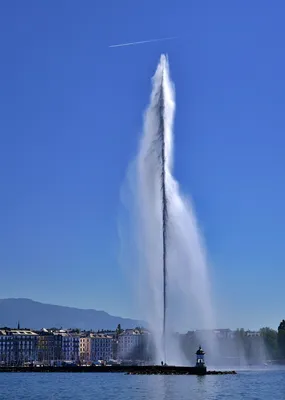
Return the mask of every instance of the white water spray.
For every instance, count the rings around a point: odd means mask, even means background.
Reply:
[[[135,166],[135,181],[131,185],[132,202],[128,206],[133,212],[131,219],[131,225],[135,230],[135,244],[132,248],[136,255],[135,262],[139,264],[138,291],[140,298],[141,310],[153,333],[156,351],[156,362],[164,360],[169,364],[185,364],[185,360],[180,348],[175,332],[187,329],[194,325],[202,328],[213,327],[213,316],[210,298],[210,291],[207,270],[206,256],[191,202],[182,195],[177,182],[172,175],[173,157],[173,124],[175,109],[174,87],[170,79],[168,60],[163,54],[152,81],[152,90],[150,102],[145,114],[143,134]],[[165,337],[164,336],[164,283],[163,264],[164,253],[163,242],[165,238],[167,254],[166,261],[166,292]],[[167,216],[163,210],[163,184],[167,206]],[[168,221],[163,221],[165,214]],[[165,237],[162,232],[166,229]]]

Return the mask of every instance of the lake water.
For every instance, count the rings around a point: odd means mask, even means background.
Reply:
[[[179,400],[221,400],[225,399],[232,400],[285,400],[285,370],[271,371],[241,371],[237,375],[209,376],[200,377],[192,376],[135,376],[120,374],[71,373],[67,374],[61,373],[42,374],[18,373],[9,374],[0,372],[0,400],[67,400],[71,399],[82,400],[92,400],[96,399],[103,400]]]

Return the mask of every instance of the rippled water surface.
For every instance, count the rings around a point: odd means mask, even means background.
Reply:
[[[176,399],[203,400],[223,399],[240,400],[285,400],[285,370],[280,371],[244,371],[234,375],[197,377],[193,376],[132,376],[121,374],[100,374],[86,373],[68,374],[62,373],[40,374],[18,373],[12,374],[0,373],[0,400],[45,400],[50,399],[65,400],[69,399],[84,400],[94,399],[107,400],[127,400],[131,399],[144,400],[172,400]]]

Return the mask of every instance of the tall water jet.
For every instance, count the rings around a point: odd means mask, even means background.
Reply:
[[[169,140],[172,127],[172,123],[174,108],[174,103],[171,98],[172,96],[168,71],[168,59],[162,54],[160,62],[153,80],[153,89],[150,106],[146,114],[145,121],[145,133],[141,145],[141,149],[138,160],[138,165],[139,185],[138,192],[141,199],[147,194],[147,196],[152,195],[146,190],[150,183],[151,174],[154,183],[155,197],[150,204],[150,197],[144,199],[142,207],[146,206],[147,208],[153,206],[157,213],[154,218],[158,223],[157,239],[161,242],[157,242],[158,257],[156,261],[158,270],[160,264],[160,268],[162,283],[162,303],[156,305],[162,308],[162,321],[157,316],[156,324],[158,325],[162,322],[162,336],[158,336],[157,341],[160,339],[162,346],[163,359],[166,364],[167,360],[167,334],[166,330],[167,304],[167,265],[168,211],[167,174],[171,167],[171,162],[170,158],[171,154]],[[149,224],[145,225],[146,241],[150,238]],[[152,251],[151,254],[152,259],[147,262],[149,267],[154,260]],[[147,210],[142,211],[145,218]],[[155,343],[157,348],[161,347],[159,343]],[[148,243],[144,251],[150,248]],[[148,172],[146,163],[151,168]],[[155,321],[151,323],[153,330]],[[159,331],[159,326],[155,327]],[[158,254],[161,253],[161,258]]]
[[[156,353],[156,362],[163,360],[169,364],[185,364],[186,362],[180,348],[176,332],[198,326],[202,328],[213,327],[213,316],[210,298],[210,292],[205,253],[192,205],[181,193],[179,187],[172,174],[173,160],[173,124],[175,108],[174,87],[170,79],[168,59],[162,54],[152,82],[152,91],[149,105],[144,116],[144,128],[137,158],[129,173],[131,191],[125,194],[130,220],[131,233],[129,237],[134,242],[129,244],[128,251],[134,250],[133,263],[139,266],[137,280],[137,291],[140,295],[142,316],[148,322],[154,338]]]
[[[163,55],[161,61],[161,82],[156,95],[158,97],[156,106],[154,103],[159,123],[157,129],[157,139],[158,155],[160,163],[161,173],[161,196],[162,212],[161,216],[162,220],[162,254],[163,276],[163,331],[162,338],[164,354],[164,362],[166,363],[167,358],[166,353],[166,310],[167,304],[166,300],[167,292],[167,223],[168,209],[166,187],[166,178],[165,174],[166,168],[165,136],[165,107],[164,84],[164,75],[166,72],[166,61]]]

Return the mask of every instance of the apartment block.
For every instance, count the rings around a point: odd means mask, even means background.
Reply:
[[[73,335],[66,332],[60,333],[61,337],[62,335],[62,352],[61,357],[63,361],[67,361],[71,362],[78,363],[80,358],[80,336],[78,335]]]
[[[79,342],[79,354],[80,362],[84,364],[87,363],[89,363],[93,361],[93,358],[91,354],[91,339],[90,335],[85,335],[87,336],[81,336]]]
[[[118,335],[118,359],[125,360],[145,360],[150,357],[148,355],[151,344],[151,337],[150,333],[146,330],[136,329],[126,329],[124,332]]]
[[[43,329],[38,332],[38,361],[43,364],[46,365],[56,364],[62,360],[62,335],[57,332],[50,331],[50,330]]]
[[[97,361],[99,360],[108,361],[114,357],[113,351],[114,349],[114,337],[110,335],[106,334],[96,334],[91,336],[91,355],[92,361]]]
[[[0,330],[0,362],[11,365],[18,364],[31,363],[37,359],[37,333],[33,331],[26,329],[13,329],[5,328]]]

